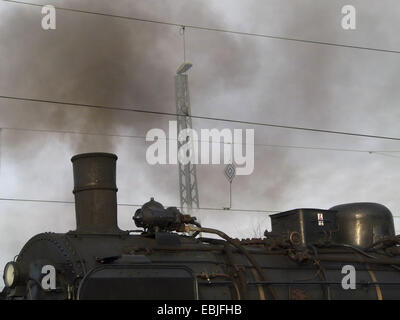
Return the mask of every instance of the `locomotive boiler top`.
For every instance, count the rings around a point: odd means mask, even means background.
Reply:
[[[351,204],[334,207],[329,210],[315,209],[298,209],[275,215],[272,232],[266,232],[264,238],[239,240],[231,238],[221,231],[203,227],[191,216],[182,214],[177,208],[165,208],[153,199],[135,213],[134,222],[143,230],[121,231],[118,227],[117,218],[116,155],[97,153],[79,155],[72,158],[74,170],[74,188],[77,225],[76,229],[63,234],[45,233],[36,235],[25,244],[15,261],[10,262],[4,276],[10,284],[1,292],[4,299],[400,299],[400,261],[399,238],[394,235],[391,225],[391,213],[385,207],[374,204]],[[351,265],[357,270],[356,290],[344,290],[342,286],[342,266]],[[356,221],[355,226],[368,226],[363,233],[368,241],[355,242],[350,236],[347,221]],[[54,266],[56,274],[55,288],[43,289],[43,282],[49,275],[42,272],[45,266]],[[223,239],[198,237],[199,231],[203,234],[211,233]],[[5,275],[14,270],[13,278]],[[190,236],[188,231],[195,231]]]

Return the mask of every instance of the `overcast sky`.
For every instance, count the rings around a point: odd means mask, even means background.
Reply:
[[[194,64],[189,74],[192,114],[377,135],[400,137],[398,122],[400,114],[400,54],[396,54],[187,29],[186,34],[187,59]],[[177,27],[57,10],[57,30],[45,31],[41,28],[42,15],[38,7],[0,1],[0,95],[128,107],[175,112],[174,73],[183,60],[182,38]],[[1,134],[0,197],[6,198],[38,199],[72,201],[72,169],[70,158],[76,153],[100,151],[116,153],[119,157],[117,169],[118,202],[141,205],[153,196],[166,205],[179,205],[178,169],[171,165],[150,166],[144,159],[148,143],[140,139],[22,131],[11,128],[55,130],[142,136],[151,128],[167,128],[171,118],[116,111],[101,111],[57,105],[0,99],[0,122]],[[400,177],[400,142],[194,120],[193,128],[255,128],[255,143],[264,144],[366,150],[399,151],[385,155],[362,152],[347,152],[255,146],[255,172],[249,176],[237,176],[233,183],[233,209],[285,210],[301,207],[327,208],[340,203],[362,201],[378,202],[387,206],[395,216],[400,216],[400,203],[397,190]],[[313,0],[128,0],[108,1],[71,0],[50,2],[56,6],[185,24],[400,51],[400,3],[396,0],[329,1]],[[70,204],[54,204],[0,201],[0,266],[12,259],[32,235],[45,231],[64,232],[75,228],[74,206]],[[259,213],[197,211],[203,225],[222,229],[233,237],[252,237],[269,226],[268,215]],[[198,169],[200,207],[222,208],[229,205],[229,186],[223,174],[224,165],[200,165]],[[351,3],[357,10],[357,30],[343,30],[341,26],[341,7]],[[133,229],[134,208],[119,206],[119,224],[122,229]],[[400,218],[395,218],[396,228],[400,229]],[[34,1],[45,5],[51,1]]]

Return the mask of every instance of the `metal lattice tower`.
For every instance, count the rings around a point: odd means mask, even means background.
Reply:
[[[188,83],[188,76],[185,72],[191,67],[191,64],[185,63],[178,69],[177,75],[175,77],[176,103],[177,119],[177,125],[178,133],[185,129],[191,129],[192,127],[191,113]],[[199,201],[196,170],[196,165],[190,162],[188,164],[184,165],[178,161],[179,171],[179,181],[180,203],[181,208],[188,208],[189,210],[193,208],[199,208]],[[178,142],[178,154],[180,148],[185,142]],[[189,151],[194,152],[194,149]],[[191,144],[192,148],[193,144]]]

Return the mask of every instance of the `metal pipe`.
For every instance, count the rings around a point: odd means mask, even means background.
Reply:
[[[188,225],[189,226],[185,226],[186,231],[199,231],[201,232],[215,234],[219,236],[235,247],[243,254],[244,254],[257,271],[262,279],[264,280],[262,281],[268,281],[262,270],[256,260],[248,253],[246,249],[223,232],[215,229],[207,228],[200,228]],[[274,289],[275,288],[269,287],[268,288],[273,299],[277,300],[279,298],[277,294]]]

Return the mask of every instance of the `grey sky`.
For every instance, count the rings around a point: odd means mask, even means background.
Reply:
[[[187,34],[187,59],[195,65],[190,72],[192,112],[196,114],[399,137],[400,55],[243,36],[188,29]],[[57,30],[42,31],[40,8],[0,1],[0,94],[86,103],[140,107],[171,112],[175,111],[173,74],[183,58],[182,41],[178,28],[63,11],[57,11]],[[355,45],[400,50],[400,39],[397,35],[400,28],[400,5],[398,1],[249,0],[193,0],[69,1],[53,2],[58,6],[188,24]],[[256,147],[254,174],[235,178],[233,186],[233,208],[285,210],[297,207],[316,207],[327,208],[340,203],[358,201],[381,202],[399,216],[400,204],[397,195],[400,159],[376,154]],[[177,168],[170,166],[149,166],[145,161],[146,143],[137,139],[2,130],[1,138],[0,197],[72,201],[72,172],[70,157],[76,153],[96,151],[115,152],[119,157],[117,170],[118,198],[120,203],[143,203],[153,196],[165,205],[179,205]],[[0,99],[0,127],[65,130],[143,136],[151,127],[167,128],[168,118],[123,112],[98,111]],[[75,227],[74,205],[21,203],[0,201],[0,265],[6,264],[32,235],[43,231],[65,232]],[[400,150],[400,142],[327,135],[256,127],[255,138],[257,143],[371,150]],[[204,225],[219,228],[236,237],[252,237],[260,223],[263,229],[270,225],[267,216],[259,213],[221,212],[203,212],[199,215]],[[223,174],[223,165],[197,167],[201,207],[223,207],[228,205],[228,185]],[[357,31],[345,31],[340,27],[341,6],[351,4],[357,8]],[[133,208],[119,207],[119,224],[122,229],[133,229]],[[194,128],[223,128],[228,124],[194,120]],[[228,128],[247,128],[231,124]]]

